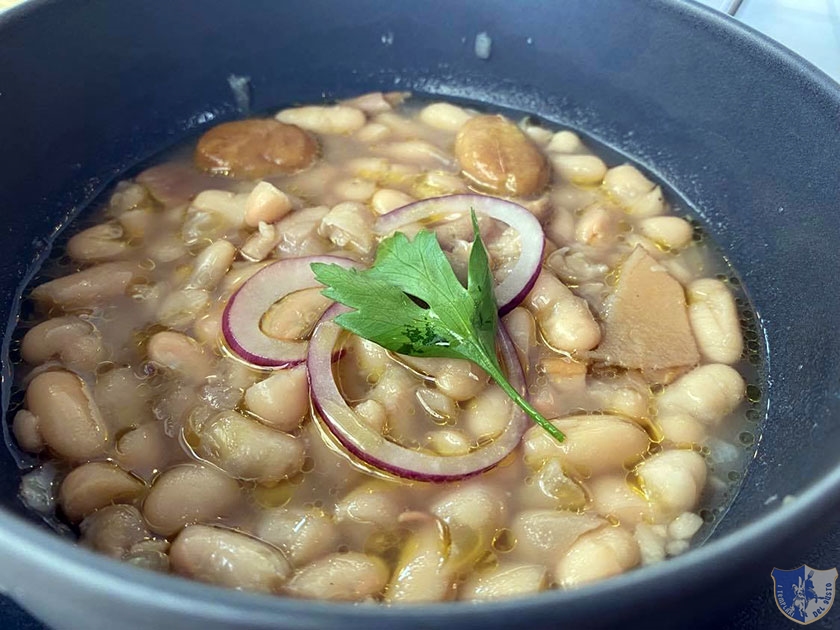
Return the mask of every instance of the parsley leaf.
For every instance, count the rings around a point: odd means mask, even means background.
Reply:
[[[475,238],[469,259],[467,288],[461,285],[433,233],[425,230],[419,232],[412,241],[399,232],[381,242],[373,266],[368,270],[346,269],[333,264],[313,263],[311,267],[318,281],[325,285],[324,295],[355,310],[339,315],[335,321],[345,329],[394,352],[411,356],[467,359],[479,365],[535,421],[559,441],[563,441],[564,435],[524,399],[507,380],[498,361],[495,346],[498,323],[498,313],[493,291],[493,281],[485,248],[479,234],[477,220],[473,211],[472,219]]]

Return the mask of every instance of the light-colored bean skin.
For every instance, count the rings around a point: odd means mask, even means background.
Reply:
[[[192,447],[199,456],[214,464],[233,477],[265,484],[280,481],[300,471],[303,465],[305,450],[303,441],[283,432],[265,426],[234,411],[225,411],[192,428],[198,443]]]
[[[563,469],[563,464],[559,459],[553,458],[545,461],[532,478],[530,483],[526,482],[518,492],[518,499],[519,507],[524,510],[541,509],[553,509],[579,511],[585,509],[589,501],[586,491],[579,482],[567,475]]]
[[[13,418],[12,428],[12,432],[19,447],[24,450],[31,453],[37,453],[42,451],[46,446],[40,432],[39,426],[40,422],[38,418],[28,410],[23,409],[18,411]]]
[[[698,367],[666,387],[656,401],[659,416],[673,415],[675,413],[686,413],[705,425],[714,426],[735,409],[745,396],[745,384],[743,379],[735,369],[727,365],[719,364],[707,364]]]
[[[450,398],[439,390],[428,388],[421,388],[416,391],[416,397],[421,406],[428,414],[439,422],[445,422],[452,423],[456,422],[460,414],[460,410],[454,400]]]
[[[362,402],[354,406],[353,409],[361,420],[374,431],[378,433],[384,433],[387,425],[387,412],[383,404],[371,399]]]
[[[587,512],[579,513],[563,510],[544,509],[546,510],[526,510],[516,515],[509,526],[514,538],[517,542],[512,552],[517,560],[537,564],[552,563],[562,557],[580,536],[590,531],[604,526],[607,522],[603,518]]]
[[[610,196],[624,207],[631,215],[639,217],[649,217],[661,214],[665,209],[664,200],[660,188],[650,181],[635,167],[629,164],[625,164],[609,169],[604,178],[604,189]]]
[[[261,222],[270,223],[277,222],[292,210],[292,203],[288,196],[271,183],[263,181],[257,184],[251,192],[245,202],[245,224],[251,227],[258,227]]]
[[[170,331],[163,331],[153,335],[149,340],[147,346],[147,354],[150,360],[162,368],[170,371],[185,382],[195,384],[202,382],[213,371],[213,365],[211,359],[200,344],[190,337],[184,334]]]
[[[601,330],[584,299],[578,297],[550,273],[542,271],[534,286],[525,299],[525,306],[533,313],[548,344],[557,350],[575,352],[592,349],[601,342]]]
[[[620,527],[604,527],[580,537],[557,563],[554,570],[554,579],[561,587],[570,588],[617,575],[641,563],[641,556],[638,544],[630,532]]]
[[[667,412],[657,416],[656,423],[663,435],[663,439],[679,447],[689,447],[702,444],[707,437],[706,426],[689,414],[681,412]]]
[[[453,166],[453,160],[450,155],[433,144],[424,140],[413,139],[382,143],[373,147],[375,152],[397,162],[419,167],[428,168],[442,167],[447,168]]]
[[[531,348],[535,348],[537,341],[537,331],[535,318],[528,310],[522,307],[517,307],[503,317],[503,321],[510,337],[517,351],[520,362],[523,366],[530,366],[530,356]]]
[[[635,529],[634,536],[639,546],[642,567],[660,562],[666,558],[665,546],[667,538],[660,530],[665,528],[661,525],[651,525],[647,523],[639,523]]]
[[[607,172],[606,164],[599,157],[592,155],[583,155],[559,153],[550,153],[550,159],[555,172],[564,180],[578,185],[599,185]]]
[[[642,219],[638,225],[640,233],[658,245],[673,251],[683,248],[692,242],[693,229],[689,222],[679,217],[669,216],[658,216]]]
[[[137,508],[131,505],[124,505],[120,504],[102,507],[85,518],[80,525],[81,536],[80,541],[82,545],[114,558],[122,558],[133,546],[149,537],[150,533],[146,527],[142,516]]]
[[[240,249],[240,253],[243,258],[250,261],[261,261],[269,256],[279,242],[280,237],[275,225],[262,222],[258,225],[258,230],[250,236]]]
[[[181,232],[181,237],[189,246],[208,239],[215,240],[222,238],[245,226],[246,203],[248,198],[247,194],[236,194],[231,192],[216,190],[205,190],[195,197],[185,216]]]
[[[476,365],[466,360],[452,359],[419,359],[411,357],[401,357],[407,364],[424,373],[434,377],[436,385],[444,394],[457,401],[461,402],[471,399],[484,389],[489,379],[488,375]]]
[[[684,512],[675,518],[668,526],[668,533],[671,538],[679,540],[690,540],[699,530],[703,524],[703,520],[701,516],[692,512]]]
[[[336,504],[335,513],[337,522],[345,522],[371,525],[379,528],[388,529],[397,527],[399,516],[405,508],[405,503],[401,498],[400,487],[388,484],[378,480],[367,481],[353,489]]]
[[[279,507],[262,511],[256,521],[254,532],[259,538],[281,549],[294,566],[301,567],[335,550],[339,540],[339,530],[332,520],[321,511],[314,509],[308,509]]]
[[[77,522],[100,508],[116,503],[131,502],[139,498],[146,488],[144,483],[116,465],[108,462],[90,462],[73,469],[62,482],[59,492],[59,502],[66,517],[73,522]]]
[[[553,134],[546,149],[550,152],[561,153],[577,153],[583,151],[585,148],[578,135],[571,131],[567,130],[562,130]]]
[[[496,567],[487,571],[472,574],[459,588],[458,597],[463,600],[494,600],[522,596],[539,592],[548,588],[549,580],[548,572],[545,566],[538,564],[510,563],[502,563]]]
[[[600,514],[617,518],[624,525],[635,525],[643,521],[649,521],[652,517],[652,512],[647,500],[642,494],[634,491],[628,484],[625,474],[612,474],[598,477],[586,483],[592,497],[592,507]]]
[[[457,132],[472,116],[469,112],[458,106],[442,102],[437,102],[426,106],[421,111],[419,115],[419,119],[426,124],[436,129],[453,132]]]
[[[439,454],[444,456],[463,455],[469,453],[473,446],[473,441],[466,433],[452,429],[442,429],[427,433],[425,438],[427,447]]]
[[[693,281],[687,289],[689,319],[703,357],[709,361],[717,363],[734,364],[740,359],[743,348],[743,341],[736,304],[733,296],[724,283],[715,279],[706,278]]]
[[[117,259],[129,252],[129,245],[123,239],[125,235],[123,227],[114,221],[93,226],[76,234],[68,241],[67,252],[74,260],[87,263],[92,262],[103,262]]]
[[[345,105],[335,105],[333,106],[306,106],[288,109],[279,112],[275,117],[279,121],[288,124],[292,124],[312,132],[328,135],[341,135],[350,134],[362,128],[366,122],[366,115],[359,109]]]
[[[479,439],[484,439],[498,436],[510,424],[513,408],[513,404],[511,400],[500,387],[492,386],[485,388],[473,398],[464,403],[461,415],[463,426],[468,430],[469,434]]]
[[[47,320],[30,329],[23,338],[21,346],[21,355],[24,361],[33,365],[38,365],[56,357],[62,364],[75,371],[91,371],[108,356],[101,335],[93,325],[75,316],[65,316]]]
[[[555,134],[550,130],[540,126],[526,123],[522,128],[525,133],[534,143],[543,148],[546,148]]]
[[[251,277],[270,263],[270,261],[262,261],[260,262],[235,262],[223,280],[220,286],[221,290],[226,294],[232,293],[248,280]]]
[[[369,253],[375,243],[373,228],[374,217],[364,204],[349,201],[337,204],[323,217],[318,231],[323,237],[327,238],[338,247],[345,248],[364,254]]]
[[[403,519],[404,523],[412,528],[412,532],[403,547],[385,594],[385,601],[391,603],[413,603],[442,601],[452,599],[455,594],[455,573],[446,562],[449,554],[444,535],[444,527],[438,520],[426,514],[416,513],[406,513]]]
[[[165,327],[186,329],[197,319],[202,316],[210,305],[211,301],[208,291],[201,289],[189,289],[185,288],[171,293],[164,297],[157,309],[156,314],[157,321]]]
[[[150,386],[137,376],[131,368],[125,367],[115,369],[99,374],[93,389],[93,396],[111,433],[115,435],[127,429],[153,420],[150,404],[152,393]]]
[[[164,536],[171,536],[187,524],[212,521],[231,513],[240,501],[240,490],[237,482],[222,472],[212,467],[196,463],[190,463],[177,466],[168,470],[157,477],[143,503],[142,512],[151,530]]]
[[[636,473],[654,510],[656,522],[667,522],[682,513],[694,509],[706,482],[707,470],[705,460],[695,451],[679,449],[660,452],[636,466]]]
[[[133,545],[122,557],[122,561],[127,563],[145,569],[165,573],[169,573],[170,569],[170,565],[168,553],[170,546],[170,542],[160,539],[152,538],[150,539],[141,541]]]
[[[39,432],[48,447],[62,457],[72,461],[81,461],[94,458],[104,453],[111,442],[107,428],[88,388],[77,375],[64,371],[51,371],[39,374],[30,382],[25,398],[27,409],[38,418]]]
[[[415,198],[399,190],[383,188],[376,191],[371,200],[371,206],[376,214],[381,215],[408,204],[415,201]]]
[[[375,183],[359,178],[341,179],[334,184],[333,189],[336,195],[343,201],[364,203],[369,201],[376,191],[376,187]]]
[[[467,481],[443,492],[430,506],[430,511],[448,526],[450,539],[450,553],[447,561],[452,569],[461,569],[471,565],[485,552],[490,548],[494,534],[504,521],[507,513],[504,492],[483,481]]]
[[[143,278],[144,272],[133,262],[107,262],[45,283],[33,289],[31,296],[37,301],[54,305],[64,310],[88,309],[125,294],[129,286]]]
[[[440,170],[432,170],[426,172],[417,178],[411,187],[411,193],[418,199],[424,199],[451,194],[466,193],[469,189],[464,180],[452,173]]]
[[[387,139],[391,134],[391,129],[385,125],[376,122],[372,122],[366,124],[355,133],[354,136],[358,141],[369,144],[380,142]]]
[[[583,210],[578,220],[575,232],[576,240],[585,245],[596,247],[609,247],[615,244],[620,228],[618,214],[601,204],[595,204]]]
[[[563,443],[559,443],[538,425],[530,428],[523,437],[523,457],[530,466],[538,466],[547,459],[558,458],[563,462],[564,468],[583,476],[596,475],[610,471],[621,470],[625,464],[641,457],[649,447],[650,438],[637,424],[617,416],[603,415],[581,415],[551,421],[567,436]]]
[[[115,460],[124,468],[150,482],[160,470],[168,466],[170,462],[182,453],[180,446],[167,436],[164,429],[164,422],[152,421],[139,426],[122,434],[119,438],[115,447]]]
[[[208,347],[213,348],[217,347],[221,338],[222,328],[222,319],[225,303],[221,303],[214,307],[211,307],[209,311],[197,318],[193,325],[193,332],[197,341],[202,344]]]
[[[185,288],[194,289],[214,290],[225,276],[232,263],[236,253],[236,247],[227,240],[222,239],[214,242],[201,251],[195,259],[192,272]]]
[[[328,240],[320,235],[318,231],[322,220],[331,211],[326,205],[299,210],[284,217],[276,226],[281,239],[277,247],[277,257],[282,258],[324,254],[334,246]]]
[[[375,114],[388,111],[392,111],[394,105],[403,101],[396,95],[401,93],[393,93],[371,92],[349,99],[344,100],[339,104],[356,108],[368,114]]]
[[[388,583],[390,572],[385,562],[376,556],[355,552],[331,554],[300,569],[288,582],[285,592],[298,597],[324,599],[338,601],[360,601],[380,594]]]
[[[309,398],[307,373],[304,365],[293,368],[278,370],[267,378],[253,385],[246,390],[244,399],[246,408],[263,422],[271,427],[284,431],[292,431],[300,425],[309,412]]]
[[[235,531],[202,525],[192,525],[184,529],[173,542],[170,551],[171,568],[178,574],[212,584],[242,590],[269,593],[279,593],[292,571],[289,563],[280,551],[256,539]]]
[[[309,337],[315,325],[323,313],[334,302],[322,294],[322,287],[297,290],[285,296],[270,307],[262,317],[260,324],[261,330],[268,336],[279,339],[298,340],[303,340]]]

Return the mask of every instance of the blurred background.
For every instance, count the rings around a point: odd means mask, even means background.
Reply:
[[[772,38],[802,56],[840,83],[840,0],[696,0],[701,4],[730,15],[735,19]],[[746,629],[779,630],[794,627],[778,611],[773,601],[768,575],[768,589],[744,604],[741,611],[722,621],[717,630],[735,630]],[[840,531],[835,531],[825,539],[813,541],[813,549],[801,560],[811,566],[822,569],[840,565]],[[0,595],[0,630],[46,630],[10,601]],[[815,629],[840,629],[840,611],[832,611],[828,616],[810,626]],[[0,14],[16,5],[21,4],[27,0],[0,0]],[[629,0],[621,0],[629,11],[633,5]]]

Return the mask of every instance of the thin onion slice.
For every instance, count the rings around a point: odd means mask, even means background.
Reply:
[[[248,279],[229,299],[222,316],[222,334],[229,349],[244,361],[258,367],[287,368],[300,364],[306,359],[308,342],[276,339],[265,334],[260,327],[261,318],[273,304],[288,294],[304,289],[322,286],[316,279],[310,265],[315,262],[340,265],[345,268],[360,267],[355,261],[335,256],[312,256],[280,260],[265,267]]]
[[[334,349],[344,331],[333,319],[340,314],[351,310],[340,304],[335,304],[326,311],[316,327],[310,340],[307,362],[313,406],[329,430],[344,448],[367,465],[407,479],[430,482],[454,481],[478,474],[494,467],[518,445],[528,425],[527,415],[518,406],[512,405],[511,419],[504,431],[490,443],[464,455],[444,456],[410,449],[390,441],[384,436],[370,427],[350,408],[340,392],[333,373]],[[507,333],[500,323],[498,339],[510,383],[520,392],[524,392],[525,380],[515,349]]]
[[[541,267],[545,244],[545,235],[537,218],[525,208],[513,202],[491,196],[472,194],[458,194],[427,199],[398,208],[378,218],[374,228],[380,235],[390,234],[409,224],[418,222],[423,223],[450,220],[466,215],[473,209],[477,215],[484,215],[507,224],[519,233],[521,254],[506,278],[496,286],[494,291],[500,314],[504,315],[518,305],[535,284]]]

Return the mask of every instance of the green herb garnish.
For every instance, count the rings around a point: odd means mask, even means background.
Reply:
[[[535,409],[511,386],[501,369],[495,349],[498,317],[487,253],[479,234],[476,216],[471,212],[475,238],[469,260],[467,288],[461,285],[433,233],[424,229],[411,241],[400,231],[380,243],[373,266],[368,270],[345,269],[333,264],[315,263],[311,265],[318,281],[325,285],[324,295],[355,310],[338,316],[335,321],[345,329],[392,351],[410,356],[466,359],[477,364],[537,423],[560,442],[565,436]]]

